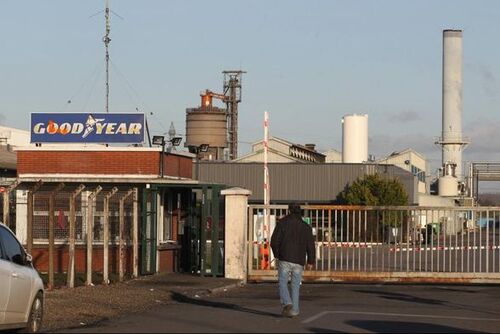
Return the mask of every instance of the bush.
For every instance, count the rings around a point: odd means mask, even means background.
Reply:
[[[340,203],[348,205],[381,206],[403,206],[408,205],[408,195],[403,185],[399,179],[382,177],[378,174],[373,174],[359,178],[350,185],[340,194],[338,199]],[[400,213],[395,211],[388,211],[383,216],[382,221],[384,225],[398,227],[401,223],[400,218]]]

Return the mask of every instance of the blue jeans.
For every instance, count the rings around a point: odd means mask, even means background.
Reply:
[[[304,269],[302,265],[297,264],[284,261],[279,261],[278,264],[279,286],[280,299],[282,306],[292,304],[292,315],[299,315],[299,293],[303,272]],[[291,298],[290,293],[288,286],[288,282],[291,275]]]

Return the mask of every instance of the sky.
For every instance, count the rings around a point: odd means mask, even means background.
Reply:
[[[112,12],[110,42],[110,112],[134,112],[137,108],[148,116],[152,134],[166,133],[172,121],[179,134],[185,134],[185,109],[199,106],[201,90],[222,91],[223,70],[244,69],[242,100],[239,107],[239,155],[250,152],[250,144],[264,137],[262,126],[264,111],[270,112],[270,134],[299,144],[316,143],[318,150],[342,149],[342,116],[354,113],[369,114],[369,153],[379,158],[411,147],[428,158],[433,169],[441,165],[441,148],[433,143],[441,134],[442,60],[442,29],[463,29],[463,135],[471,139],[463,155],[463,161],[500,161],[500,86],[498,80],[500,73],[500,1],[350,0],[346,1],[323,0],[226,1],[110,0]],[[53,0],[49,1],[0,0],[0,124],[28,130],[31,112],[103,112],[105,100],[104,13],[105,0]]]

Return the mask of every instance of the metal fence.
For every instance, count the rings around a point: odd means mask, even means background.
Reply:
[[[34,195],[33,230],[33,238],[35,244],[44,244],[48,243],[49,235],[49,200],[51,193],[50,191],[38,191]],[[61,191],[55,194],[54,208],[55,212],[54,237],[56,243],[67,243],[69,236],[69,224],[71,191]],[[77,243],[86,243],[87,239],[87,214],[89,197],[89,191],[84,191],[75,198],[76,228],[76,233],[75,235]],[[103,242],[104,230],[104,198],[111,190],[110,186],[101,190],[93,201],[93,239],[97,244]],[[119,200],[127,194],[127,190],[122,190],[116,192],[109,200],[109,215],[110,245],[118,244],[119,240]],[[124,239],[127,245],[131,243],[131,236],[133,213],[133,198],[129,195],[124,202]]]
[[[315,239],[316,250],[315,269],[304,274],[305,280],[350,281],[420,281],[437,282],[441,281],[456,282],[500,282],[500,207],[450,207],[446,208],[422,207],[303,206],[305,222],[311,225]],[[269,248],[269,241],[276,222],[288,212],[288,206],[271,206],[269,227],[264,224],[264,205],[249,207],[249,280],[276,280],[275,261]]]

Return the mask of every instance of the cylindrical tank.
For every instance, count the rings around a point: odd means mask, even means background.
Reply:
[[[355,114],[344,116],[342,120],[343,137],[342,138],[342,161],[345,163],[361,163],[368,160],[368,115],[364,114],[361,115]]]
[[[223,148],[227,147],[227,119],[225,109],[213,107],[209,109],[199,108],[186,109],[186,137],[185,146],[199,146],[203,144],[207,144],[212,148]]]
[[[458,196],[458,182],[457,178],[450,175],[446,175],[439,178],[438,189],[439,196]]]
[[[462,30],[443,30],[443,50],[442,107],[442,162],[452,162],[456,164],[456,175],[458,179],[462,179],[462,149],[464,144],[462,137]]]

